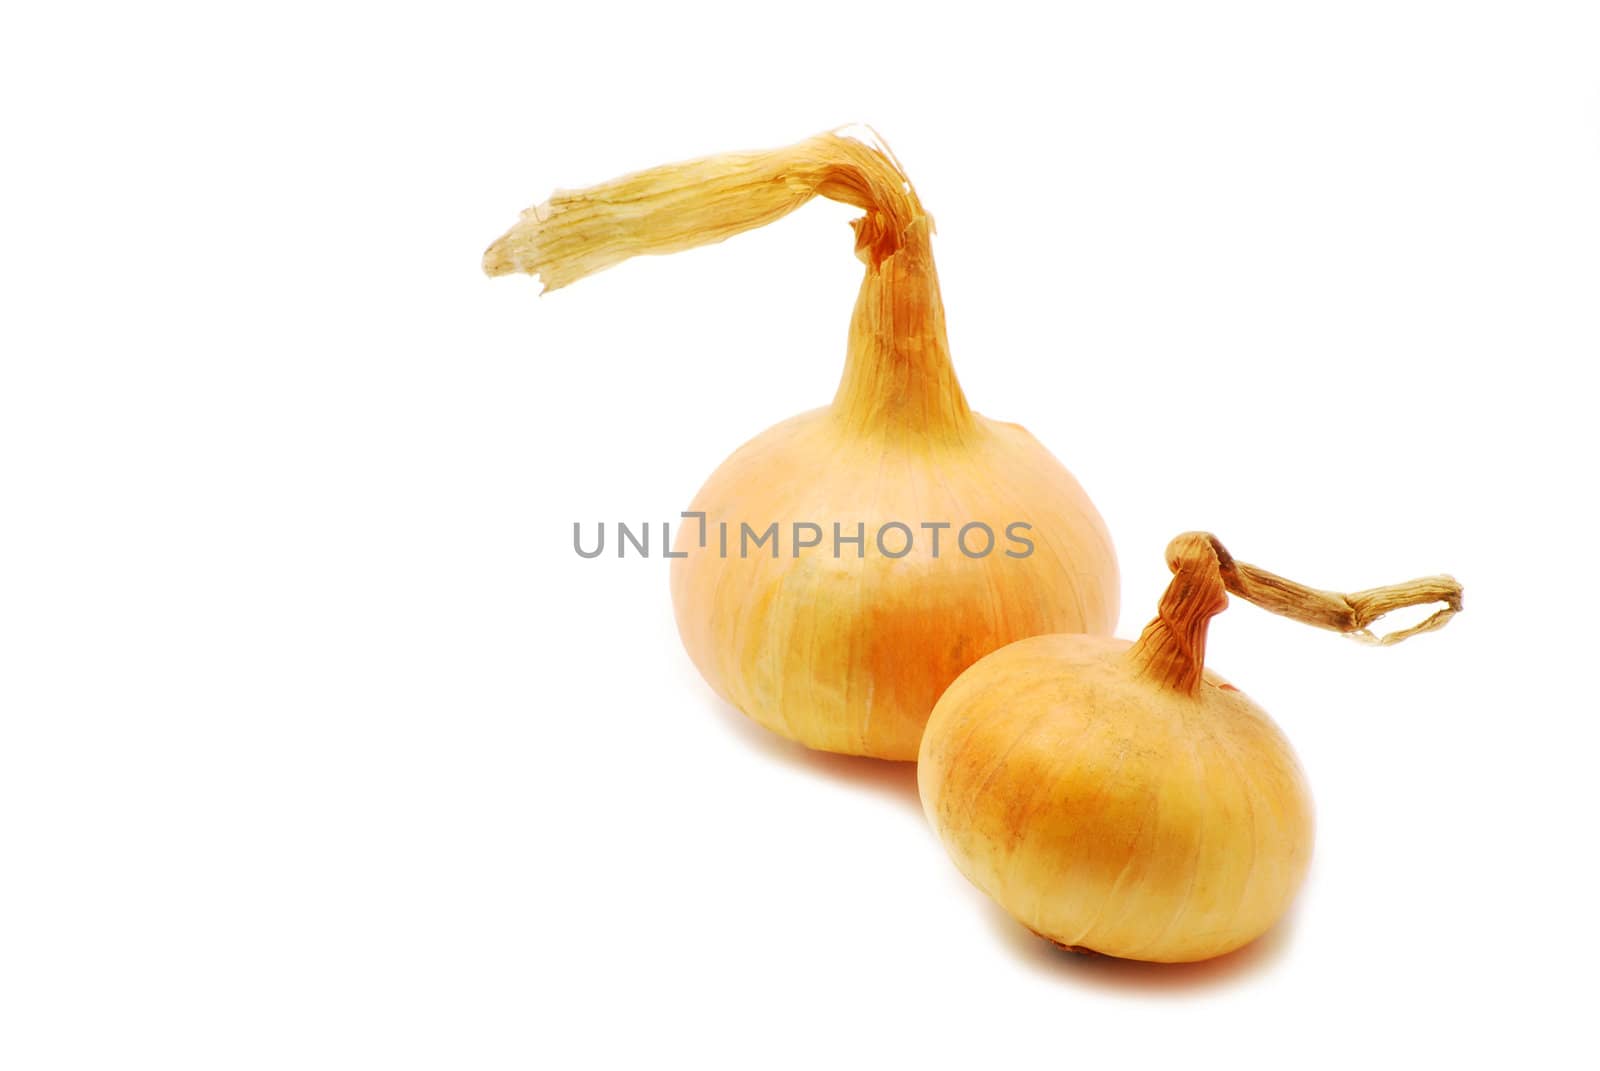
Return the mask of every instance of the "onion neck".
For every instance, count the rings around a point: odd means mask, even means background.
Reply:
[[[875,264],[863,244],[865,226],[858,226],[858,247],[868,265],[851,321],[846,364],[832,407],[835,417],[847,429],[863,432],[900,432],[938,439],[960,440],[972,428],[973,416],[952,368],[938,279],[930,249],[930,219],[919,214],[898,237],[898,247]]]
[[[1138,673],[1166,688],[1183,695],[1194,695],[1203,678],[1205,646],[1210,619],[1228,606],[1227,589],[1223,576],[1224,560],[1230,568],[1232,559],[1225,559],[1227,552],[1213,538],[1201,533],[1189,533],[1174,540],[1168,547],[1168,563],[1174,575],[1159,604],[1157,617],[1148,624],[1127,655]]]

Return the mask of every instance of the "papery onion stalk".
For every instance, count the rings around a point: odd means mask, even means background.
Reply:
[[[1045,635],[1019,641],[985,657],[960,677],[937,703],[922,743],[918,772],[923,808],[960,871],[1033,932],[1066,947],[1134,959],[1173,962],[1201,960],[1235,950],[1265,932],[1287,909],[1306,872],[1314,839],[1312,806],[1305,780],[1287,741],[1266,713],[1235,687],[1203,666],[1207,624],[1233,593],[1281,615],[1386,644],[1442,626],[1461,607],[1461,585],[1443,575],[1346,596],[1312,589],[1234,560],[1212,535],[1192,532],[1172,541],[1166,554],[1174,576],[1156,616],[1136,642],[1084,635]],[[1446,605],[1417,626],[1377,639],[1369,624],[1395,608],[1436,602]]]
[[[721,155],[648,170],[588,189],[558,192],[525,215],[484,257],[489,275],[527,271],[553,290],[633,256],[681,251],[772,222],[819,195],[864,209],[854,224],[856,253],[867,267],[849,329],[844,376],[831,406],[807,411],[768,430],[738,449],[708,480],[689,509],[705,517],[679,528],[670,580],[680,634],[692,660],[715,691],[762,726],[814,748],[893,759],[914,760],[925,721],[944,688],[978,658],[1016,639],[1047,632],[1109,633],[1117,620],[1118,580],[1111,542],[1100,517],[1073,477],[1021,426],[990,420],[970,410],[952,369],[930,239],[933,225],[901,169],[882,145],[827,133],[780,150]],[[740,539],[743,525],[762,535],[776,522],[780,539],[751,553]],[[706,295],[707,315],[728,295]],[[733,532],[734,544],[723,553],[722,532]],[[795,316],[809,314],[797,295]]]

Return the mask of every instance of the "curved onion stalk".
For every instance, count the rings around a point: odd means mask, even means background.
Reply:
[[[1174,575],[1154,619],[1137,641],[1074,635],[1039,636],[1009,645],[981,660],[957,680],[936,705],[922,744],[918,774],[923,807],[959,870],[1026,927],[1066,948],[1144,960],[1178,962],[1210,958],[1242,946],[1266,931],[1286,910],[1307,871],[1313,840],[1312,805],[1303,775],[1287,741],[1265,712],[1231,684],[1203,667],[1208,620],[1227,606],[1228,591],[1284,616],[1384,645],[1443,626],[1461,607],[1461,586],[1443,575],[1346,596],[1312,589],[1234,560],[1212,535],[1191,532],[1172,541],[1167,556]],[[1368,627],[1392,609],[1435,602],[1446,605],[1419,625],[1379,638]]]
[[[767,728],[814,748],[900,760],[914,759],[925,720],[943,689],[979,657],[1015,639],[1046,632],[1109,633],[1116,620],[1118,581],[1111,541],[1098,514],[1073,477],[1022,427],[986,419],[970,409],[952,368],[931,244],[932,223],[907,179],[885,147],[826,133],[781,150],[721,155],[652,169],[584,190],[561,191],[531,210],[485,254],[489,275],[527,271],[553,290],[636,255],[669,253],[713,242],[776,220],[818,195],[856,206],[855,251],[867,267],[849,329],[844,374],[833,403],[782,422],[742,446],[709,478],[690,508],[705,519],[679,529],[670,585],[682,640],[703,677],[726,700]],[[775,522],[778,539],[750,550],[742,529],[763,536]]]

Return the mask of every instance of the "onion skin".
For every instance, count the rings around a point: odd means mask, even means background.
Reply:
[[[1302,883],[1311,858],[1314,824],[1309,788],[1288,742],[1263,710],[1217,675],[1207,671],[1193,696],[1181,695],[1134,671],[1127,640],[1079,635],[1045,635],[1017,642],[984,658],[961,676],[940,700],[930,718],[919,758],[919,790],[926,814],[961,872],[1022,924],[1060,945],[1126,958],[1160,962],[1189,962],[1222,955],[1255,940],[1282,916]]]
[[[561,191],[533,208],[484,254],[488,274],[531,273],[554,290],[633,256],[673,252],[717,241],[779,218],[818,195],[854,205],[866,213],[853,222],[856,254],[866,268],[849,330],[844,373],[832,406],[799,414],[745,443],[708,479],[689,509],[705,518],[679,528],[670,578],[676,617],[686,650],[713,690],[756,722],[814,749],[914,761],[926,719],[943,690],[977,658],[1016,639],[1051,631],[1109,633],[1117,620],[1119,579],[1109,533],[1077,481],[1022,427],[988,420],[970,409],[952,368],[931,239],[933,225],[900,167],[882,144],[827,133],[783,149],[708,157],[644,171],[585,190]],[[958,530],[977,521],[988,525],[997,543],[985,557],[968,557],[957,547]],[[908,526],[915,538],[910,554],[897,558],[881,553],[874,536],[890,522]],[[782,540],[776,559],[764,548],[742,557],[742,525],[760,534],[776,523]],[[796,523],[823,526],[826,544],[795,556],[789,537]],[[836,523],[847,536],[865,525],[864,554],[847,545],[836,557],[832,537]],[[1034,547],[1025,557],[1008,556],[1007,532],[1016,524]],[[937,558],[923,524],[948,523]],[[722,526],[732,535],[728,553],[720,552]]]
[[[847,534],[864,521],[868,556],[859,560],[850,546],[836,559],[830,543],[804,555],[721,557],[699,549],[695,525],[680,530],[671,574],[673,601],[681,637],[697,668],[718,694],[763,726],[812,748],[896,760],[914,760],[927,716],[945,687],[982,655],[1021,637],[1060,631],[1110,632],[1116,618],[1115,561],[1105,529],[1073,477],[1024,429],[975,416],[962,444],[931,447],[922,439],[843,431],[836,410],[825,408],[793,418],[745,444],[709,480],[690,507],[737,533],[741,519],[759,529],[775,518],[841,522]],[[882,558],[872,540],[882,522],[902,520],[914,527],[921,520],[984,521],[997,535],[992,554],[968,559],[958,548],[956,527],[942,532],[939,559],[931,558],[930,532],[917,530],[913,553],[896,561]],[[1005,556],[1007,524],[1032,523],[1033,552],[1023,559]]]

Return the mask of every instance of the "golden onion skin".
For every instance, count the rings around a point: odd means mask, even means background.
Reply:
[[[1115,558],[1104,525],[1074,478],[1025,429],[974,415],[962,443],[932,444],[921,438],[842,429],[836,409],[822,409],[783,422],[742,447],[710,477],[690,508],[705,513],[709,547],[701,550],[695,521],[680,529],[670,579],[679,632],[694,663],[717,694],[763,726],[812,748],[898,760],[915,760],[924,724],[942,691],[978,658],[1016,639],[1052,631],[1110,632],[1117,614]],[[914,531],[913,552],[897,560],[884,558],[874,541],[881,524],[899,520]],[[782,544],[775,559],[765,547],[742,559],[737,545],[741,522],[758,532],[777,520]],[[958,528],[969,522],[985,522],[996,535],[992,552],[969,558],[958,547]],[[789,546],[793,521],[812,521],[824,528],[824,544],[794,557]],[[865,558],[849,543],[833,555],[833,522],[848,536],[865,525]],[[1007,526],[1028,523],[1032,552],[1021,558],[1022,545],[1006,539]],[[934,559],[931,533],[918,525],[947,521]],[[716,547],[723,522],[729,533],[729,555],[721,558]],[[887,532],[886,548],[898,554],[904,534]],[[976,529],[968,543],[974,551],[984,544]]]
[[[1159,963],[1203,960],[1237,949],[1264,933],[1283,915],[1305,877],[1313,846],[1313,810],[1305,778],[1286,739],[1263,710],[1220,677],[1206,670],[1192,695],[1181,694],[1137,670],[1129,641],[1084,635],[1042,635],[1012,644],[975,663],[940,699],[928,723],[919,758],[919,789],[926,814],[960,871],[1023,925],[1062,946]]]

